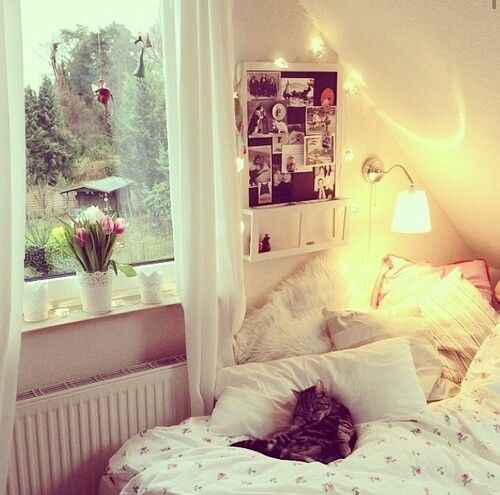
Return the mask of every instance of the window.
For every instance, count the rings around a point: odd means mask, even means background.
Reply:
[[[22,0],[25,85],[27,181],[25,279],[55,277],[74,272],[75,262],[58,238],[57,229],[61,218],[68,218],[89,205],[98,205],[105,211],[125,218],[129,226],[115,251],[115,258],[122,263],[140,264],[174,259],[170,210],[169,171],[159,15],[159,0],[143,0],[138,3],[119,0],[72,2],[65,0],[45,0],[41,2]]]

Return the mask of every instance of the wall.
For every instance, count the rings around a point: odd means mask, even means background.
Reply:
[[[82,378],[185,352],[183,313],[180,304],[138,312],[86,321],[64,327],[57,327],[29,332],[22,335],[18,390],[24,390]]]
[[[418,172],[396,142],[370,100],[363,92],[353,96],[339,95],[344,101],[344,144],[354,151],[354,161],[343,163],[340,185],[342,196],[353,198],[359,209],[351,218],[351,239],[347,248],[337,248],[337,256],[351,276],[359,285],[364,287],[367,296],[383,255],[392,252],[414,259],[439,263],[472,256],[473,252],[464,242],[433,196],[429,195],[433,229],[431,233],[420,235],[403,235],[390,232],[390,222],[397,193],[407,186],[406,178],[396,170],[377,186],[370,186],[361,178],[360,169],[365,158],[374,154],[380,156],[386,164],[402,163],[406,165],[418,185],[422,185]],[[235,43],[235,57],[237,61],[269,61],[281,56],[292,62],[316,62],[309,48],[310,37],[321,34],[312,19],[297,0],[275,0],[271,2],[264,0],[235,0],[234,21]],[[283,277],[291,273],[309,257],[304,255],[283,259],[249,264],[245,266],[248,306],[258,306],[263,302],[266,293],[280,283]],[[372,187],[372,237],[370,253],[368,249],[370,187]],[[337,54],[330,48],[322,61],[334,63],[338,61]]]
[[[497,217],[500,206],[500,168],[498,164],[498,137],[500,133],[500,102],[497,97],[500,68],[498,53],[500,42],[500,4],[494,9],[492,0],[471,1],[467,0],[379,0],[369,2],[365,0],[302,0],[303,6],[317,21],[319,27],[348,64],[359,73],[371,98],[376,104],[377,110],[398,142],[420,172],[427,188],[435,194],[449,218],[478,255],[487,259],[492,267],[500,268],[500,230]]]

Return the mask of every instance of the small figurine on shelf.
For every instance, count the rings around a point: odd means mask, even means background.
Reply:
[[[269,234],[265,234],[263,238],[259,243],[259,253],[263,253],[271,251],[271,247],[270,238]]]

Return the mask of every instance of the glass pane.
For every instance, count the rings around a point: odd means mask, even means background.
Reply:
[[[60,219],[70,219],[87,206],[96,205],[106,212],[125,218],[129,227],[119,241],[114,255],[118,262],[139,263],[173,259],[173,249],[170,210],[169,168],[158,0],[143,0],[138,3],[119,0],[72,2],[65,0],[45,0],[41,2],[22,0],[25,83],[27,177],[27,200],[25,278],[51,277],[73,272],[76,266],[54,230],[60,223]]]

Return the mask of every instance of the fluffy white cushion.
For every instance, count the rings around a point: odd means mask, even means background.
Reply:
[[[218,401],[210,419],[209,430],[215,434],[234,436],[249,435],[262,438],[274,433],[290,423],[295,403],[291,389],[303,390],[313,385],[319,377],[334,396],[348,407],[356,423],[388,419],[408,419],[426,409],[426,399],[418,380],[408,338],[396,338],[370,344],[359,348],[318,355],[301,356],[264,363],[253,363],[225,368],[219,371],[215,394]]]
[[[323,312],[327,329],[335,348],[339,350],[356,348],[371,343],[397,337],[409,337],[410,345],[414,363],[420,383],[425,394],[429,400],[440,400],[442,396],[435,394],[431,394],[441,375],[442,367],[441,359],[430,334],[427,323],[425,319],[412,317],[402,318],[393,317],[380,310],[363,312],[359,311],[329,311],[325,309]],[[439,384],[436,390],[442,388]]]
[[[443,363],[443,376],[448,379],[458,384],[462,381],[471,362],[485,338],[489,335],[498,321],[498,315],[477,289],[467,280],[463,278],[460,268],[456,268],[434,285],[420,300],[418,304],[423,316],[430,322],[430,329],[433,337],[437,344]]]
[[[316,257],[304,265],[297,274],[287,278],[278,289],[269,294],[266,304],[248,314],[241,329],[235,336],[235,354],[237,363],[260,362],[307,354],[321,354],[332,350],[330,341],[322,324],[322,309],[326,306],[335,308],[359,306],[362,296],[349,273],[349,267],[345,266],[336,259],[334,253],[326,253]]]

